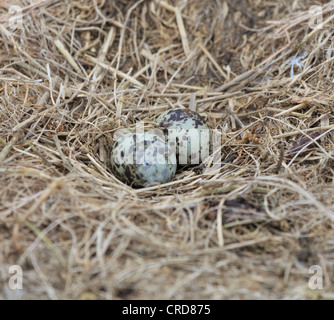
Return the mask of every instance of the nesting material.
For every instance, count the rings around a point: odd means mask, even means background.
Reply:
[[[310,10],[310,1],[229,0],[223,1],[97,0],[47,1],[16,1],[21,7],[22,24],[10,12],[11,1],[0,1],[0,278],[0,299],[14,298],[15,291],[21,299],[285,299],[333,299],[334,259],[334,121],[333,94],[334,62],[333,39],[334,1],[314,1],[320,7],[321,19]],[[171,182],[134,189],[115,178],[110,166],[110,150],[120,129],[134,131],[138,122],[149,128],[156,127],[156,118],[165,111],[189,106],[205,117],[221,146],[201,165],[179,170]],[[23,289],[14,291],[8,287],[10,265],[21,265],[23,272]],[[322,290],[311,289],[313,272],[311,266],[321,267]]]

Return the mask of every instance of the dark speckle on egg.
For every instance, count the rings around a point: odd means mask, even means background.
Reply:
[[[175,153],[170,150],[164,139],[158,136],[151,134],[142,132],[137,134],[129,133],[119,138],[112,148],[111,151],[110,161],[111,163],[110,167],[114,175],[121,181],[135,188],[144,187],[154,184],[171,182],[176,172],[177,166]]]
[[[171,146],[176,145],[176,151],[178,160],[180,165],[191,164],[199,164],[209,155],[208,152],[209,148],[207,148],[210,144],[210,129],[203,118],[197,113],[188,109],[177,108],[175,109],[169,110],[163,113],[157,118],[157,122],[163,130]],[[188,159],[186,163],[182,163],[184,159]],[[191,153],[199,156],[195,156],[191,157]],[[203,134],[206,129],[208,134]]]

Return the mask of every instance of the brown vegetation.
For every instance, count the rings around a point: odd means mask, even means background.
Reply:
[[[333,37],[334,1],[190,0],[186,1],[158,0],[132,1],[126,0],[34,1],[22,0],[23,28],[11,29],[8,2],[0,1],[0,270],[4,281],[0,283],[0,298],[18,297],[24,299],[232,299],[260,298],[333,299],[334,257],[334,150]],[[181,170],[170,184],[134,190],[120,182],[110,172],[108,156],[116,129],[134,127],[137,121],[144,121],[151,127],[157,115],[169,108],[181,106],[195,108],[214,129],[224,130],[222,141],[223,167],[205,174],[201,166]],[[16,294],[8,288],[8,266],[21,264],[24,274],[24,289]],[[311,290],[308,285],[311,265],[321,265],[323,272],[323,290]],[[323,19],[321,25],[314,29],[308,25],[313,16],[308,9],[315,4],[322,5]]]

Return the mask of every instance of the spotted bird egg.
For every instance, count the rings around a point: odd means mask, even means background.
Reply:
[[[139,133],[128,133],[119,138],[112,147],[111,152],[111,170],[118,179],[127,184],[135,188],[144,187],[160,183],[167,183],[171,181],[175,175],[177,168],[176,156],[174,151],[168,145],[162,136],[155,134],[141,132]]]
[[[173,147],[177,157],[179,165],[201,164],[203,160],[209,156],[210,138],[210,130],[204,119],[197,113],[188,109],[177,108],[166,111],[159,116],[156,121],[164,130],[167,140],[171,147]]]

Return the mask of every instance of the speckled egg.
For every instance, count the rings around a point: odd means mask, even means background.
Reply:
[[[188,109],[182,109],[178,108],[169,110],[161,114],[156,120],[159,125],[163,128],[170,146],[174,148],[177,156],[179,165],[193,165],[202,163],[203,160],[209,156],[210,140],[210,129],[203,118],[197,113]]]
[[[169,147],[164,138],[158,135],[145,132],[138,133],[128,133],[118,139],[114,144],[111,150],[111,154],[110,158],[111,162],[111,170],[118,179],[127,184],[135,188],[146,187],[151,185],[167,183],[171,181],[175,175],[177,168],[176,156],[174,151]]]

